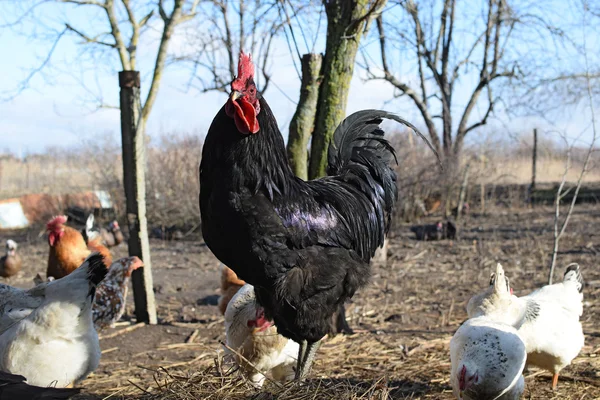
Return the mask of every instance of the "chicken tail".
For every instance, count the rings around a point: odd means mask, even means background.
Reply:
[[[583,292],[584,282],[583,277],[580,271],[580,267],[577,263],[573,263],[568,265],[563,278],[563,282],[573,282],[576,286],[579,293]]]
[[[91,212],[86,220],[85,226],[81,231],[81,233],[83,237],[85,242],[87,243],[96,236],[94,233],[93,229],[94,223],[94,214],[92,213]]]
[[[364,110],[351,115],[341,122],[334,133],[333,139],[329,147],[327,173],[331,176],[346,176],[345,181],[358,189],[367,196],[376,208],[377,219],[383,222],[385,233],[387,233],[391,220],[391,216],[397,199],[396,174],[389,164],[393,161],[397,163],[394,149],[384,137],[384,132],[379,126],[383,118],[396,119],[397,117],[384,111],[372,110]],[[380,232],[376,241],[380,246],[383,242],[384,232]]]
[[[96,288],[106,275],[108,271],[104,262],[104,257],[98,253],[93,253],[87,257],[80,267],[65,277],[54,281],[49,284],[48,289],[55,293],[65,292],[63,293],[71,293],[75,296],[81,296],[85,295],[93,298]],[[87,281],[88,287],[87,293],[80,290],[82,287],[83,281]]]

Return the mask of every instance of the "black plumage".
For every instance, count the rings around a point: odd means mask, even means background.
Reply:
[[[456,239],[457,231],[456,224],[449,220],[445,222],[438,221],[436,224],[415,225],[410,228],[411,232],[415,233],[416,240],[429,241],[433,241],[447,239]]]
[[[40,400],[45,399],[50,400],[67,399],[78,394],[81,389],[66,388],[40,387],[29,385],[25,382],[26,378],[22,376],[8,373],[0,371],[0,400],[15,400],[19,399]]]
[[[261,97],[258,118],[260,131],[250,135],[240,133],[233,121],[222,108],[213,121],[205,141],[200,169],[200,204],[203,236],[207,245],[223,263],[233,269],[240,278],[254,286],[258,302],[264,307],[267,317],[272,318],[281,334],[300,343],[316,343],[327,333],[331,317],[341,304],[367,283],[370,274],[369,261],[384,240],[397,199],[396,176],[390,164],[395,159],[394,150],[384,138],[384,132],[378,127],[384,117],[413,127],[409,123],[392,114],[376,110],[361,111],[350,116],[336,129],[329,150],[328,177],[305,182],[294,175],[288,163],[283,139],[268,105]]]

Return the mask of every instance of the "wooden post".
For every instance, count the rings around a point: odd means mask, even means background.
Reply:
[[[532,174],[531,183],[529,189],[529,196],[528,201],[531,206],[533,199],[533,191],[535,190],[536,182],[537,160],[537,150],[538,144],[537,129],[533,129],[533,140],[532,163]]]
[[[467,189],[468,183],[469,171],[470,167],[470,163],[466,163],[465,169],[462,182],[460,189],[459,195],[456,216],[456,220],[458,221],[460,219]]]
[[[486,165],[485,155],[481,154],[481,173],[482,175],[480,183],[480,211],[482,215],[485,215],[485,199],[486,195],[485,190],[485,183],[483,179],[483,177],[485,174],[485,163]]]
[[[146,216],[145,185],[145,155],[144,128],[140,113],[141,109],[140,100],[140,73],[136,71],[120,71],[119,75],[123,166],[123,178],[126,201],[126,209],[129,232],[128,248],[130,256],[137,256],[143,260],[145,266],[133,272],[132,277],[133,292],[135,305],[135,311],[137,322],[145,322],[151,324],[157,323],[148,235]]]
[[[30,185],[30,166],[27,158],[25,158],[26,172],[26,189],[29,189]]]

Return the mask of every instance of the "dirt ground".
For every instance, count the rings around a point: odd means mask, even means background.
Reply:
[[[387,266],[373,266],[372,284],[357,294],[347,308],[350,324],[357,331],[352,335],[340,335],[326,340],[321,348],[309,382],[303,385],[292,385],[278,395],[268,387],[259,392],[244,382],[237,372],[228,370],[222,364],[223,319],[214,305],[219,288],[219,263],[201,241],[151,241],[155,291],[158,305],[159,326],[134,326],[131,320],[133,305],[130,297],[125,321],[114,329],[101,333],[102,360],[99,369],[81,384],[84,394],[78,397],[82,399],[180,398],[249,399],[301,398],[434,399],[453,399],[449,381],[449,339],[466,317],[465,306],[469,298],[488,284],[490,272],[498,261],[502,263],[517,295],[526,294],[546,282],[552,241],[552,209],[539,207],[532,210],[500,211],[484,216],[475,213],[464,220],[460,239],[454,241],[418,242],[413,239],[407,225],[397,226],[391,235]],[[587,343],[579,356],[562,373],[556,393],[551,390],[550,373],[533,369],[526,372],[526,391],[523,399],[600,399],[600,271],[598,267],[600,248],[600,206],[578,207],[561,242],[558,269],[555,276],[560,280],[565,266],[571,262],[580,263],[585,280],[583,324]],[[35,231],[0,233],[0,239],[12,238],[20,241],[20,252],[24,259],[24,271],[7,282],[20,287],[30,287],[36,272],[45,273],[47,252],[46,238]],[[126,246],[122,245],[113,251],[115,258],[126,256]]]

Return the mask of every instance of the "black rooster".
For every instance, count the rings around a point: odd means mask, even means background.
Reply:
[[[282,135],[267,103],[256,90],[254,79],[254,67],[250,56],[242,53],[229,100],[214,118],[204,144],[200,169],[200,207],[204,240],[216,257],[246,282],[254,285],[257,301],[264,307],[267,318],[273,319],[280,334],[301,344],[295,378],[302,379],[308,374],[321,339],[328,331],[333,313],[361,287],[367,283],[370,273],[369,261],[384,240],[397,199],[396,176],[389,164],[395,160],[394,150],[383,137],[384,133],[379,127],[383,117],[395,120],[416,130],[411,124],[392,114],[376,110],[361,111],[347,117],[335,131],[329,150],[328,177],[306,182],[296,177],[289,166]]]

